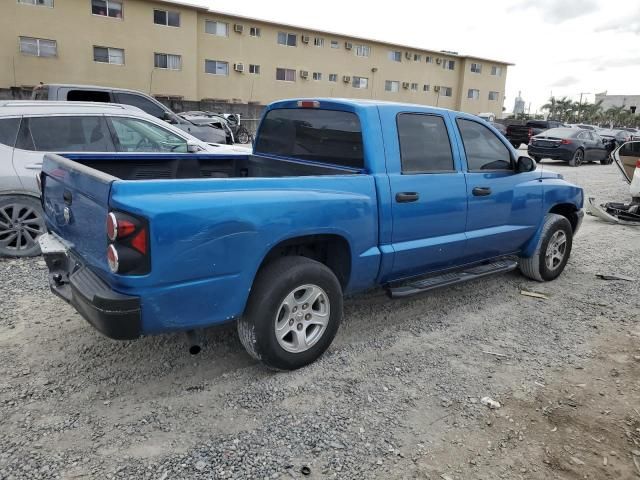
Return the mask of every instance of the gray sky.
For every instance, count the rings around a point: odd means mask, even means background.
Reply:
[[[449,50],[516,63],[508,71],[505,107],[510,111],[519,90],[533,112],[547,101],[552,91],[555,97],[566,95],[578,101],[581,92],[589,92],[584,98],[593,101],[593,93],[606,91],[611,94],[640,94],[640,2],[632,0],[448,0],[441,2],[392,2],[384,4],[376,2],[350,2],[342,0],[303,1],[245,0],[182,0],[217,10],[308,27],[439,50]]]

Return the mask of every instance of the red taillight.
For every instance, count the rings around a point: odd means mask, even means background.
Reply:
[[[302,100],[297,102],[299,108],[319,108],[320,104],[320,102],[319,101],[311,100]]]
[[[107,253],[107,261],[112,272],[122,274],[149,274],[150,268],[148,223],[145,219],[126,213],[117,211],[108,213],[106,223],[106,232],[109,243]]]
[[[636,168],[640,168],[640,160],[637,160],[636,164]]]
[[[143,254],[147,254],[147,234],[146,229],[142,229],[131,239],[130,243],[133,248],[139,252]]]
[[[107,217],[107,235],[110,241],[114,241],[118,239],[124,238],[132,234],[136,229],[136,225],[132,221],[125,219],[119,218],[112,212],[110,212]]]
[[[533,135],[533,130],[534,129],[530,128],[528,130],[528,136],[530,139]]]
[[[567,139],[562,139],[560,143],[560,144],[565,145],[573,144],[572,143],[572,141]]]
[[[119,258],[118,253],[114,245],[110,244],[107,248],[107,261],[110,269],[113,273],[117,273],[119,269]]]

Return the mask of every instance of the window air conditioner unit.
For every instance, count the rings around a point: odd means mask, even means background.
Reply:
[[[303,79],[307,79],[310,72],[302,70],[300,72],[300,77]]]
[[[242,63],[235,63],[234,66],[234,70],[237,72],[243,73],[244,71],[244,64]]]
[[[413,57],[412,56],[410,52],[405,52],[405,58],[409,60]]]
[[[350,42],[345,42],[345,49],[350,50],[353,48],[353,44]]]
[[[307,43],[307,45],[310,41],[310,37],[307,35],[302,35],[301,40],[303,43]]]
[[[436,62],[439,66],[442,62],[442,59],[438,57],[437,59],[436,57]]]
[[[342,79],[344,83],[349,83],[351,80],[351,78],[352,77],[344,75]]]
[[[437,93],[438,92],[440,91],[440,86],[434,86],[433,91]]]
[[[402,86],[404,89],[408,89],[410,84],[408,83],[410,82],[402,82]]]
[[[241,34],[243,33],[244,27],[242,24],[235,24],[234,27],[234,31]]]

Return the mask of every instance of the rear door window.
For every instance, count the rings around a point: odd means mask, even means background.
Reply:
[[[464,119],[458,118],[457,123],[460,131],[467,160],[467,166],[470,171],[491,170],[512,170],[511,156],[508,149],[490,129],[479,123]]]
[[[149,99],[137,94],[125,93],[120,92],[117,93],[118,103],[134,106],[155,117],[162,119],[165,113],[165,110],[154,102]]]
[[[20,125],[20,118],[5,118],[0,120],[0,144],[13,148],[15,145],[19,127]]]
[[[360,122],[356,113],[310,108],[308,109],[275,109],[268,112],[262,121],[255,147],[255,153],[281,156],[303,160],[309,160],[332,164],[345,167],[364,168],[364,159],[362,135]]]
[[[53,116],[24,118],[16,147],[21,149],[48,152],[114,152],[115,148],[104,117],[100,116]]]
[[[152,123],[139,119],[120,117],[110,117],[110,121],[116,136],[116,143],[118,151],[123,152],[163,152],[188,153],[187,141],[183,138],[166,129]]]
[[[454,171],[453,158],[447,130],[443,118],[439,116],[431,115],[406,113],[398,115],[397,120],[401,157],[402,173],[410,173],[449,172]]]
[[[67,101],[95,102],[108,103],[112,102],[110,94],[108,91],[90,90],[70,90],[67,94]]]

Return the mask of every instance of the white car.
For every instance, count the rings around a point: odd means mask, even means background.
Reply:
[[[44,101],[0,101],[0,256],[30,256],[40,253],[36,238],[45,231],[36,176],[41,169],[44,153],[162,152],[167,153],[184,153],[211,152],[244,155],[251,152],[247,148],[204,143],[182,130],[146,113],[134,106],[116,104]]]

